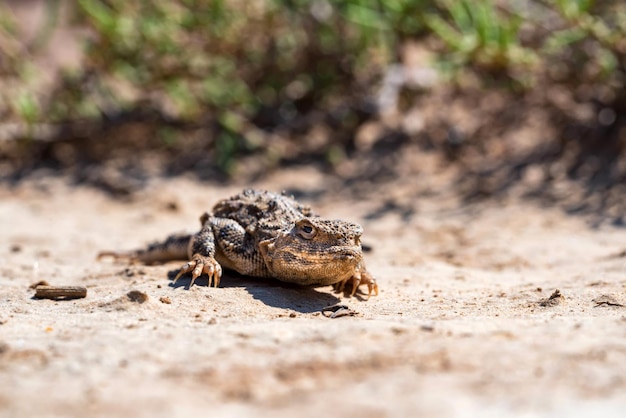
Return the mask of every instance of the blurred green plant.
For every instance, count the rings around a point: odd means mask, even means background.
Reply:
[[[334,0],[146,0],[135,2],[120,0],[79,0],[75,6],[73,23],[91,30],[86,40],[84,67],[67,75],[50,91],[42,92],[31,86],[23,66],[26,48],[20,42],[9,13],[0,4],[0,77],[17,77],[22,88],[0,92],[10,105],[8,110],[0,108],[0,119],[14,118],[30,124],[106,118],[147,106],[181,123],[214,123],[213,159],[224,172],[231,172],[239,155],[258,149],[270,149],[271,135],[258,135],[285,128],[306,129],[307,115],[326,114],[347,135],[336,135],[318,154],[332,164],[344,158],[350,138],[364,118],[358,115],[360,105],[375,94],[376,85],[388,65],[401,59],[400,52],[405,42],[423,41],[436,47],[439,64],[458,73],[471,70],[483,80],[506,79],[517,88],[532,89],[538,79],[561,83],[599,85],[616,95],[623,94],[626,62],[626,6],[623,1],[563,0],[492,1],[488,0]],[[175,144],[177,133],[170,126],[161,143]],[[56,14],[45,22],[49,26],[57,21]]]
[[[24,92],[17,97],[14,103],[17,114],[30,125],[31,125],[38,121],[40,117],[40,111],[39,106],[37,102],[29,92]]]
[[[446,46],[445,59],[447,64],[456,69],[469,65],[476,66],[481,70],[491,74],[509,73],[512,69],[527,68],[537,60],[536,52],[529,48],[523,46],[519,38],[519,32],[523,20],[519,14],[505,14],[498,11],[495,3],[489,0],[482,0],[476,1],[464,0],[448,1],[441,2],[442,9],[438,13],[428,13],[425,18],[425,24]]]
[[[562,19],[561,27],[550,36],[543,51],[549,54],[566,60],[577,67],[577,71],[583,70],[584,77],[591,80],[605,82],[612,79],[609,83],[613,88],[617,87],[616,82],[623,88],[625,83],[624,76],[626,69],[626,3],[615,1],[597,2],[593,0],[553,0],[545,4],[555,10]],[[580,81],[580,77],[572,77],[575,81]]]
[[[424,29],[419,20],[427,2],[420,0],[396,0],[385,2],[354,0],[333,1],[271,0],[258,2],[202,0],[153,0],[138,2],[118,0],[79,0],[79,18],[97,34],[87,45],[87,65],[84,73],[99,78],[88,92],[79,86],[71,90],[86,93],[90,98],[65,96],[75,103],[99,103],[101,112],[106,114],[147,102],[174,118],[191,121],[210,115],[218,125],[214,151],[215,163],[226,172],[232,171],[233,161],[238,154],[257,147],[258,141],[249,139],[249,123],[231,124],[232,120],[252,121],[262,129],[271,130],[287,125],[312,112],[328,113],[346,103],[354,103],[371,93],[371,86],[387,64],[395,59],[395,48],[401,36],[411,36]],[[359,124],[350,104],[338,123]],[[90,107],[78,106],[73,114],[91,116]],[[71,104],[58,101],[56,108],[71,110]],[[53,113],[63,120],[63,111]],[[320,155],[331,155],[323,150]]]

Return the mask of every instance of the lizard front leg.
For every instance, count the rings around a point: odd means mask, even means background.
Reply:
[[[335,284],[334,289],[338,292],[343,292],[346,285],[349,281],[352,281],[352,288],[350,296],[354,296],[357,290],[360,285],[366,285],[368,288],[368,298],[370,297],[373,291],[377,296],[379,293],[379,289],[376,280],[371,273],[367,271],[363,263],[362,263],[360,268],[356,269],[353,275],[349,278]]]
[[[201,217],[202,226],[201,230],[191,238],[188,249],[188,253],[190,261],[183,265],[174,280],[174,284],[183,274],[191,272],[192,276],[190,287],[194,284],[195,280],[202,274],[207,274],[209,288],[212,284],[216,287],[219,286],[220,279],[222,274],[222,269],[219,263],[215,259],[215,252],[216,252],[213,226],[211,222],[213,218],[206,214]]]

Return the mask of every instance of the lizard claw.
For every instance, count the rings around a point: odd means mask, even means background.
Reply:
[[[349,296],[354,296],[361,285],[366,285],[368,288],[368,299],[373,293],[378,297],[379,291],[378,286],[375,278],[371,274],[364,270],[361,271],[353,273],[355,274],[349,278],[337,283],[333,285],[335,291],[339,293],[343,292],[347,283],[352,280],[352,288]]]
[[[189,287],[193,286],[195,280],[203,274],[208,275],[208,286],[218,287],[222,273],[222,269],[219,263],[214,258],[195,255],[192,260],[183,265],[174,279],[173,284],[184,274],[191,272],[192,278]]]
[[[192,270],[193,266],[195,266],[195,263],[190,261],[184,265],[183,265],[174,279],[173,281],[174,285],[180,277],[184,274],[187,273]]]
[[[368,299],[371,295],[373,290],[374,292],[374,293],[377,297],[379,294],[379,289],[376,281],[372,276],[371,280],[364,284],[366,284],[368,288]]]

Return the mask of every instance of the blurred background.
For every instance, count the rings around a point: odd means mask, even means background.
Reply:
[[[626,180],[626,3],[620,0],[504,0],[500,1],[440,0],[336,0],[150,0],[130,2],[123,0],[6,0],[0,4],[0,177],[5,183],[50,176],[66,176],[77,183],[94,185],[118,197],[130,196],[154,178],[189,174],[204,181],[247,183],[292,166],[309,165],[329,175],[336,185],[357,194],[392,189],[399,183],[410,184],[388,202],[391,208],[401,208],[405,201],[451,188],[465,201],[514,195],[560,205],[571,213],[593,213],[619,226],[624,223]]]

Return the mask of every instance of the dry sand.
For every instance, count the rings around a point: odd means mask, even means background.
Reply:
[[[145,417],[236,416],[482,416],[623,416],[626,406],[626,307],[626,270],[626,230],[605,227],[590,229],[584,218],[568,216],[558,210],[514,201],[461,208],[435,197],[413,202],[414,217],[386,208],[373,189],[370,197],[356,201],[330,192],[308,202],[324,215],[360,222],[366,230],[364,241],[374,249],[365,256],[370,270],[378,277],[381,293],[370,299],[334,294],[330,287],[309,289],[226,274],[220,288],[207,288],[205,278],[189,290],[187,278],[172,286],[171,276],[181,263],[152,266],[118,264],[94,259],[99,250],[134,248],[175,231],[196,229],[199,215],[217,200],[239,191],[240,187],[217,187],[179,179],[158,181],[128,202],[114,200],[96,190],[70,186],[58,180],[30,181],[14,188],[0,187],[0,417],[75,417],[122,416]],[[87,298],[69,301],[35,300],[29,286],[41,279],[55,285],[85,285],[88,289]],[[275,190],[293,187],[305,190],[321,189],[324,178],[305,170],[254,185]],[[357,315],[331,319],[320,314],[320,309],[338,302],[346,303]],[[129,299],[127,294],[135,289],[149,296],[143,304]],[[557,288],[563,296],[544,303]]]

